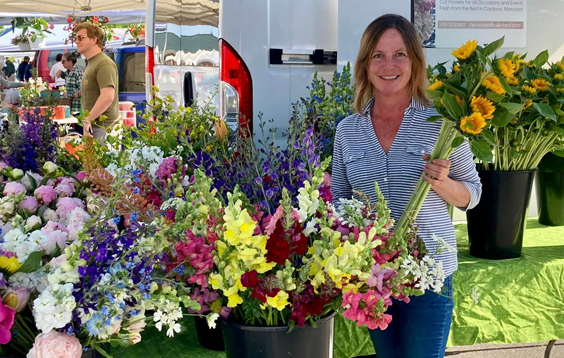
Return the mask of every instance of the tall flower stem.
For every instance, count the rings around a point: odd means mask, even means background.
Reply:
[[[426,174],[422,174],[410,199],[395,229],[394,234],[401,238],[405,235],[409,227],[413,225],[418,214],[429,192],[431,185],[422,178]],[[454,150],[453,145],[452,146],[454,140],[461,135],[455,127],[455,123],[448,120],[443,120],[438,140],[430,158],[430,162],[436,159],[446,159],[451,155]]]

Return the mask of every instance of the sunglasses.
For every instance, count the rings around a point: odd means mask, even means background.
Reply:
[[[88,36],[78,35],[77,34],[75,38],[77,42],[78,41],[81,41],[86,38],[88,38]]]

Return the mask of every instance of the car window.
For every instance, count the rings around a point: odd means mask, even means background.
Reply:
[[[131,52],[122,54],[123,66],[120,72],[119,85],[119,92],[126,93],[138,93],[145,92],[145,52]]]

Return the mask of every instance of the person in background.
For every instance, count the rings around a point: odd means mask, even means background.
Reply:
[[[53,65],[50,71],[50,76],[51,78],[54,82],[54,88],[57,89],[61,86],[65,86],[65,79],[64,79],[59,75],[59,71],[64,72],[66,71],[62,63],[62,60],[63,54],[57,54],[56,59],[57,62]]]
[[[379,185],[385,198],[390,204],[391,216],[397,221],[404,211],[420,177],[432,186],[416,219],[417,233],[424,242],[436,261],[442,263],[446,279],[441,293],[426,291],[424,295],[410,297],[410,303],[394,298],[386,313],[393,317],[386,330],[369,330],[378,358],[444,358],[453,312],[452,273],[457,269],[457,258],[455,232],[448,210],[447,203],[464,210],[471,209],[479,203],[482,187],[468,142],[458,146],[447,160],[428,160],[440,134],[441,122],[429,123],[425,119],[437,114],[425,92],[427,78],[424,52],[416,30],[410,21],[398,15],[387,14],[378,18],[369,25],[362,36],[354,70],[355,82],[355,113],[340,121],[335,136],[331,186],[335,206],[343,198],[350,199],[355,191],[362,191],[376,202],[375,181]],[[434,238],[436,234],[454,249],[439,252],[440,244]]]
[[[118,105],[118,73],[116,64],[112,59],[102,52],[104,44],[104,33],[102,29],[95,24],[87,23],[80,23],[74,30],[77,48],[80,53],[85,56],[88,62],[83,78],[81,89],[82,101],[82,110],[89,111],[89,115],[83,120],[84,130],[84,135],[89,136],[94,136],[99,142],[104,143],[107,136],[107,131],[122,123]],[[102,122],[99,117],[103,115],[106,116],[106,120]]]
[[[0,78],[0,86],[3,88],[12,88],[25,87],[27,83],[19,82],[13,82],[9,81],[3,77],[1,75]],[[0,56],[0,68],[3,68],[5,63],[5,57],[1,55]]]
[[[32,70],[36,67],[35,65],[36,61],[34,58],[34,61],[28,63],[28,64],[26,68],[24,76],[24,80],[28,83],[29,79],[33,77],[33,75]]]
[[[11,58],[7,58],[5,62],[5,67],[4,65],[3,71],[6,77],[9,81],[15,81],[15,77],[16,69],[14,63],[13,63]]]
[[[28,56],[24,56],[23,60],[19,65],[17,71],[17,79],[20,81],[24,81],[26,80],[25,77],[27,66],[28,66],[30,61],[30,57]]]
[[[83,77],[83,73],[81,69],[76,66],[77,60],[77,53],[65,53],[63,56],[62,63],[67,71],[66,82],[66,90],[68,98],[71,98],[71,114],[76,117],[80,113],[81,105],[81,86]]]

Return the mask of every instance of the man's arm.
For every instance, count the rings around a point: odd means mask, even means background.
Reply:
[[[84,133],[90,133],[92,121],[96,119],[102,115],[109,107],[112,103],[114,99],[115,93],[115,89],[112,85],[101,89],[100,91],[100,95],[97,100],[92,109],[89,113],[89,116],[84,119]]]

